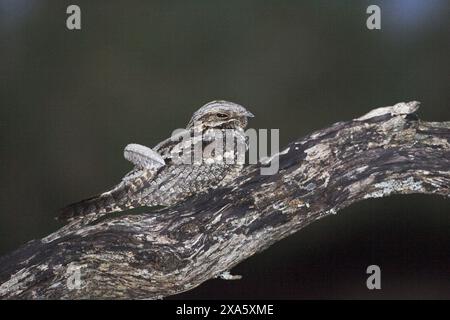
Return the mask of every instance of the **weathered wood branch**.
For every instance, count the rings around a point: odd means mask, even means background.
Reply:
[[[242,176],[226,188],[216,190],[209,194],[192,198],[176,206],[152,213],[117,216],[87,223],[74,222],[43,239],[30,242],[11,254],[0,259],[0,298],[76,299],[81,298],[159,298],[192,289],[207,280],[219,276],[247,258],[315,221],[362,199],[387,196],[394,193],[431,193],[450,197],[450,122],[421,122],[414,113],[418,107],[417,101],[376,109],[363,117],[347,122],[339,122],[326,129],[318,131],[292,144],[278,155],[280,170],[276,175],[262,176],[258,166],[248,166]],[[78,267],[80,272],[79,287],[74,276]]]

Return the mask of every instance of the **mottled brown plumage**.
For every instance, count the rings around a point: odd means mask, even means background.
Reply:
[[[240,105],[225,101],[212,101],[196,111],[185,129],[160,143],[152,149],[139,145],[131,144],[126,147],[124,153],[124,157],[135,164],[134,169],[125,176],[120,183],[112,189],[97,196],[72,204],[61,210],[59,219],[68,220],[88,215],[103,214],[144,206],[168,206],[176,203],[189,196],[210,190],[235,178],[243,167],[243,163],[237,161],[238,154],[245,152],[246,147],[244,129],[247,125],[247,117],[254,116]],[[227,135],[235,141],[231,155],[224,150],[227,145],[226,140]],[[194,150],[202,150],[200,160]],[[222,149],[217,148],[217,141],[222,141]],[[221,155],[225,154],[228,158],[221,160]],[[204,151],[209,149],[213,150],[209,153]],[[234,159],[234,163],[230,163],[230,158]],[[217,138],[218,132],[223,137]],[[244,150],[238,148],[243,145]]]

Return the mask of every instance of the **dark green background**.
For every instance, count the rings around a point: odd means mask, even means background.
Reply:
[[[47,235],[61,225],[52,219],[57,209],[66,204],[97,193],[118,182],[131,165],[122,158],[122,149],[127,143],[135,142],[151,146],[170,135],[173,129],[185,126],[192,112],[207,101],[220,98],[246,105],[256,116],[249,125],[256,128],[280,128],[281,146],[316,129],[362,115],[374,107],[390,105],[400,101],[419,100],[422,104],[419,114],[422,119],[437,121],[450,120],[449,100],[450,96],[450,2],[445,0],[337,1],[64,1],[0,0],[0,178],[0,255],[10,251],[29,240]],[[239,265],[234,272],[243,274],[244,280],[232,282],[214,280],[178,297],[197,298],[450,298],[450,202],[440,197],[417,195],[365,201],[319,222]],[[365,286],[365,268],[372,263],[382,268],[382,291],[370,293]],[[65,28],[66,6],[77,3],[82,9],[82,31],[70,31]],[[379,4],[382,9],[382,30],[370,31],[365,27],[368,4]]]

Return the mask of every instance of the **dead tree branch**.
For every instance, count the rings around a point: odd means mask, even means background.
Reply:
[[[346,122],[340,122],[292,143],[278,155],[280,167],[278,174],[267,176],[260,175],[259,166],[248,166],[242,176],[226,188],[216,190],[209,194],[192,198],[176,206],[152,213],[117,216],[87,223],[75,221],[43,239],[30,242],[11,254],[0,259],[0,298],[7,299],[149,298],[159,298],[189,290],[229,270],[242,261],[313,222],[360,200],[394,194],[420,193],[450,195],[450,122],[421,122],[414,113],[419,105],[416,101],[373,110],[365,116]],[[80,282],[76,282],[76,270],[79,270]]]

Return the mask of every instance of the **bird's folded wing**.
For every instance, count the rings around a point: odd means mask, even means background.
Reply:
[[[124,152],[124,157],[138,167],[144,169],[152,170],[156,170],[161,167],[165,165],[165,162],[161,155],[149,148],[145,146],[137,144],[130,144],[125,147]]]

